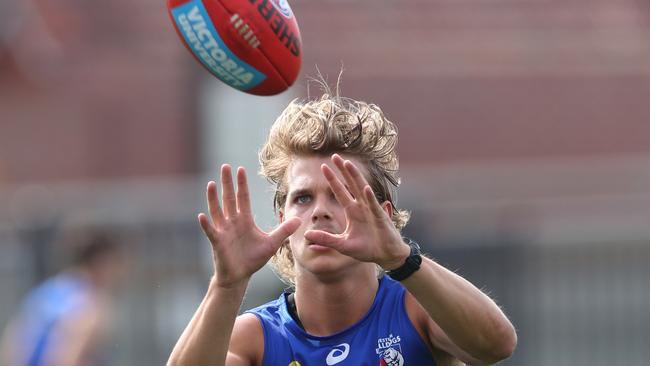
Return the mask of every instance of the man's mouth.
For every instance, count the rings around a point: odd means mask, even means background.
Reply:
[[[325,232],[331,234],[338,234],[339,232],[333,228],[331,227],[310,227],[312,228],[308,228],[307,231],[320,231]]]
[[[307,247],[310,249],[318,251],[323,251],[328,250],[331,248],[322,244],[316,243],[312,241],[311,241],[307,243]]]
[[[332,249],[328,247],[317,243],[309,242],[308,245],[307,245],[310,250],[312,250],[320,252],[331,250]]]
[[[318,251],[322,251],[331,250],[331,248],[327,246],[320,244],[316,242],[310,242],[307,242],[307,247],[314,250]],[[308,229],[309,230],[316,230],[326,232],[331,234],[335,234],[338,232],[337,231],[330,227],[313,227]]]

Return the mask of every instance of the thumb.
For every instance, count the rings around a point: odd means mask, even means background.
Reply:
[[[269,235],[274,243],[281,243],[283,242],[298,229],[301,224],[301,219],[297,217],[294,217],[283,222],[269,234]]]
[[[305,232],[305,237],[308,241],[320,244],[329,247],[338,251],[344,250],[343,242],[341,234],[333,234],[320,230],[309,230]]]

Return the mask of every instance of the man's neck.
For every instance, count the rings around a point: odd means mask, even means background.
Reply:
[[[378,283],[375,272],[366,272],[353,276],[349,276],[339,281],[331,281],[323,282],[312,276],[301,276],[297,279],[295,299],[298,317],[308,333],[317,336],[328,336],[344,330],[355,324],[370,310],[378,289]]]
[[[105,285],[102,276],[95,271],[85,267],[81,266],[77,266],[67,271],[75,276],[75,277],[83,279],[90,287],[87,289],[99,294],[105,292]]]

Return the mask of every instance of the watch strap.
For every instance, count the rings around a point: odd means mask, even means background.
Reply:
[[[402,281],[406,279],[419,269],[422,262],[421,252],[418,244],[414,241],[409,238],[404,238],[405,243],[409,245],[411,249],[410,255],[407,258],[402,266],[390,271],[386,272],[388,276],[397,281]]]

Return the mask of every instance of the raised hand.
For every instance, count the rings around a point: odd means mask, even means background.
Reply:
[[[343,206],[346,217],[346,230],[340,234],[333,234],[319,230],[309,230],[304,234],[307,240],[332,248],[342,253],[361,261],[378,263],[384,269],[390,270],[401,266],[410,252],[409,248],[402,240],[399,232],[394,225],[388,212],[392,212],[392,207],[383,208],[376,198],[373,191],[359,169],[349,160],[345,160],[337,154],[333,154],[332,161],[345,180],[347,187],[326,164],[321,165],[321,170],[324,175],[338,202]]]
[[[272,231],[268,233],[261,230],[255,223],[251,209],[245,169],[241,167],[237,170],[237,192],[233,186],[231,168],[228,164],[224,164],[221,168],[222,202],[223,207],[220,206],[215,182],[210,181],[207,186],[207,197],[209,216],[203,213],[198,215],[199,222],[204,232],[211,242],[217,285],[224,287],[232,287],[244,283],[271,258],[281,245],[300,225],[300,218],[292,218],[282,223]]]

